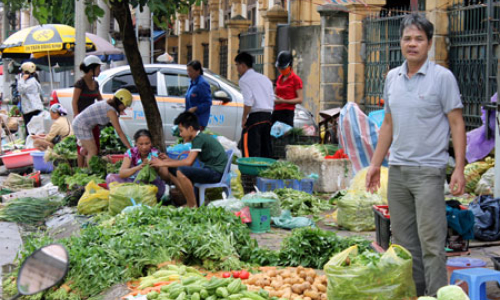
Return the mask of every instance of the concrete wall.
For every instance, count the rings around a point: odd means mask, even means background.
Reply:
[[[289,41],[290,48],[294,57],[293,68],[303,81],[304,100],[303,105],[308,109],[317,117],[319,112],[321,109],[319,93],[320,89],[320,55],[321,43],[320,39],[321,33],[321,26],[305,26],[297,27],[293,26],[289,28]]]

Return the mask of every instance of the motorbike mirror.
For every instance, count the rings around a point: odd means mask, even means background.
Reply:
[[[214,99],[219,100],[225,103],[230,102],[231,100],[230,96],[224,91],[222,90],[217,90],[219,91],[215,91],[214,95]]]
[[[38,293],[54,286],[60,282],[67,275],[69,264],[69,256],[65,247],[58,244],[50,244],[37,250],[27,258],[26,258],[21,267],[17,279],[18,295],[32,295]]]

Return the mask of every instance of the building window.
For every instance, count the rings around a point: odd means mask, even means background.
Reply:
[[[209,68],[209,44],[205,43],[202,44],[203,50],[203,65],[205,68]]]
[[[187,60],[189,63],[192,59],[192,47],[193,46],[189,45],[185,48],[187,48]]]

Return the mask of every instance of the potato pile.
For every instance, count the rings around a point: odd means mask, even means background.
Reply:
[[[327,279],[325,275],[318,275],[313,269],[300,266],[298,267],[289,267],[281,269],[274,267],[260,267],[262,273],[252,274],[249,279],[243,281],[250,291],[256,291],[263,289],[269,292],[269,296],[289,299],[318,300],[327,300],[326,289],[327,291]]]

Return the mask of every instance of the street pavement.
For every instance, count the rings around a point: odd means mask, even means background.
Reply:
[[[22,244],[22,237],[30,230],[13,223],[0,222],[0,266],[4,266],[0,271],[0,280],[3,269],[5,273],[9,271],[18,251]],[[85,223],[86,218],[77,216],[75,208],[63,208],[55,213],[46,223],[50,235],[56,239],[64,238],[73,235],[78,235],[82,224]],[[493,268],[493,264],[490,257],[495,256],[500,256],[500,242],[493,243],[487,246],[483,243],[477,241],[472,243],[469,256],[473,258],[478,258],[484,260],[487,264],[487,268]],[[290,234],[289,230],[274,228],[269,232],[261,234],[251,234],[258,242],[259,246],[276,250],[280,248],[281,241]],[[349,236],[356,235],[364,237],[369,240],[375,241],[375,232],[353,232],[342,230],[330,224],[332,220],[324,219],[316,224],[317,226],[325,230],[334,231],[341,236]],[[126,287],[122,285],[117,285],[106,292],[105,300],[117,299],[118,297],[127,293]],[[500,289],[496,284],[491,282],[487,286],[487,290],[489,299],[500,299]],[[42,183],[47,184],[50,180],[50,175],[42,175]],[[330,215],[332,211],[323,213],[324,216]],[[5,175],[5,170],[0,169],[0,174]],[[0,183],[7,177],[0,176]],[[0,286],[0,295],[2,295],[1,284]]]

